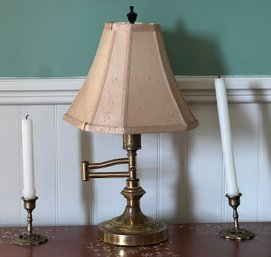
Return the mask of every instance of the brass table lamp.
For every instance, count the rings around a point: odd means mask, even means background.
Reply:
[[[139,180],[137,176],[136,161],[137,150],[141,149],[141,133],[153,133],[189,130],[196,127],[198,123],[183,99],[169,63],[159,24],[137,23],[133,20],[129,23],[123,22],[116,22],[106,23],[103,32],[96,55],[83,85],[75,100],[64,117],[66,121],[82,130],[93,132],[118,133],[123,135],[123,147],[127,152],[127,158],[123,158],[97,163],[82,162],[82,178],[85,182],[91,178],[126,177],[127,181],[126,186],[121,193],[127,200],[127,205],[122,215],[102,223],[98,227],[98,238],[105,242],[118,245],[132,246],[156,244],[168,239],[167,225],[144,215],[140,208],[140,198],[146,193],[139,184]],[[128,164],[128,172],[93,172],[92,170],[120,164]]]

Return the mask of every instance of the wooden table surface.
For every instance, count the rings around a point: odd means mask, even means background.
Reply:
[[[92,257],[124,257],[128,256],[135,257],[175,257],[179,256],[184,257],[271,257],[271,223],[247,223],[240,226],[242,227],[251,230],[257,234],[255,238],[251,240],[238,241],[221,239],[218,234],[222,228],[231,227],[231,224],[183,224],[169,225],[169,240],[163,243],[151,246],[141,247],[127,247],[115,246],[101,242],[96,239],[96,226],[79,226],[57,227],[48,227],[34,228],[34,232],[48,236],[48,242],[38,246],[19,246],[12,243],[12,239],[15,235],[20,234],[25,230],[22,228],[0,228],[0,257]]]

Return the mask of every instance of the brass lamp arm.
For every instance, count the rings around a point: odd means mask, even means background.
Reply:
[[[114,178],[129,177],[130,173],[131,172],[91,172],[90,169],[97,169],[104,168],[116,165],[124,164],[128,164],[129,163],[129,159],[127,158],[121,158],[117,159],[114,159],[103,162],[97,163],[90,163],[87,161],[83,161],[82,164],[82,179],[83,181],[87,181],[91,178]]]
[[[104,168],[116,165],[124,164],[128,164],[129,161],[128,158],[117,158],[119,159],[114,159],[98,163],[89,163],[88,165],[88,169],[95,169]]]

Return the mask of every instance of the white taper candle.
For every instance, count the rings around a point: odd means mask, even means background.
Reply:
[[[28,199],[32,199],[35,198],[36,193],[34,179],[34,163],[33,142],[33,135],[32,120],[26,117],[26,119],[22,119],[22,143],[23,165],[23,197]]]
[[[219,78],[220,79],[215,79],[215,87],[217,103],[218,114],[220,127],[221,138],[225,169],[226,180],[227,190],[227,194],[231,196],[235,196],[239,194],[239,190],[237,182],[237,178],[236,174],[232,142],[231,127],[230,122],[227,97],[226,88],[223,79]]]

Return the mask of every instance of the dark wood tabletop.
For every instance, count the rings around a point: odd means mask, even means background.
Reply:
[[[169,240],[163,243],[151,246],[129,247],[115,246],[98,241],[96,236],[97,230],[96,226],[76,226],[54,227],[44,227],[34,228],[34,232],[48,236],[48,242],[37,246],[22,246],[16,245],[11,241],[14,237],[24,231],[24,228],[0,228],[0,257],[93,257],[128,257],[161,257],[175,257],[179,256],[184,257],[271,257],[271,223],[251,223],[241,224],[241,227],[251,230],[256,234],[254,239],[241,241],[237,240],[226,240],[219,237],[219,232],[226,227],[231,227],[231,224],[182,224],[169,225]]]

